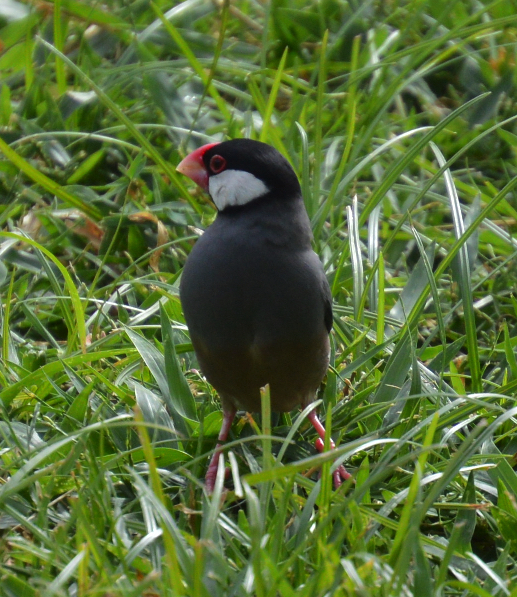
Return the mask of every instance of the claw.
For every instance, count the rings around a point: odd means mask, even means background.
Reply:
[[[318,418],[314,409],[309,413],[308,418],[316,430],[319,436],[314,444],[316,448],[321,454],[324,450],[324,441],[326,432],[324,427]],[[341,465],[333,472],[334,488],[336,489],[341,486],[342,482],[350,478],[351,476],[343,465]],[[330,438],[330,448],[331,450],[335,449],[335,442]]]

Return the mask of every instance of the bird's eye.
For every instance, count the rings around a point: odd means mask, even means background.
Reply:
[[[226,166],[226,161],[222,156],[218,155],[215,155],[211,157],[209,166],[212,173],[217,174],[223,171]]]

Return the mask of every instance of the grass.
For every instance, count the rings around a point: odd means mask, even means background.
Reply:
[[[213,3],[203,0],[103,3],[59,0],[37,5],[12,0],[0,8],[0,280],[1,304],[0,415],[0,595],[8,597],[93,596],[419,596],[517,596],[517,476],[515,472],[517,397],[517,223],[517,99],[514,82],[517,16],[515,2],[332,2]],[[298,173],[314,232],[314,247],[323,260],[335,299],[331,367],[316,405],[338,444],[335,454],[316,454],[306,412],[272,416],[265,396],[263,414],[238,416],[225,457],[233,473],[223,500],[221,478],[211,499],[203,494],[202,478],[222,420],[218,399],[197,368],[178,297],[178,280],[189,249],[215,215],[206,198],[178,176],[174,167],[187,152],[205,141],[247,136],[270,143],[287,156]],[[354,479],[333,491],[330,469],[344,462]]]

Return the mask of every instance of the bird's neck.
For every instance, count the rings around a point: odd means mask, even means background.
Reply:
[[[244,206],[236,207],[219,213],[217,219],[232,226],[240,225],[244,233],[261,237],[264,242],[293,249],[310,249],[313,236],[309,219],[301,195],[288,199],[265,196]]]

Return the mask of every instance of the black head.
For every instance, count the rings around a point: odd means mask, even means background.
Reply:
[[[219,143],[206,145],[193,152],[182,161],[177,169],[191,178],[209,193],[219,210],[223,210],[227,207],[243,205],[267,195],[272,195],[287,199],[302,195],[299,182],[290,164],[275,148],[262,142],[246,139],[237,139]]]

